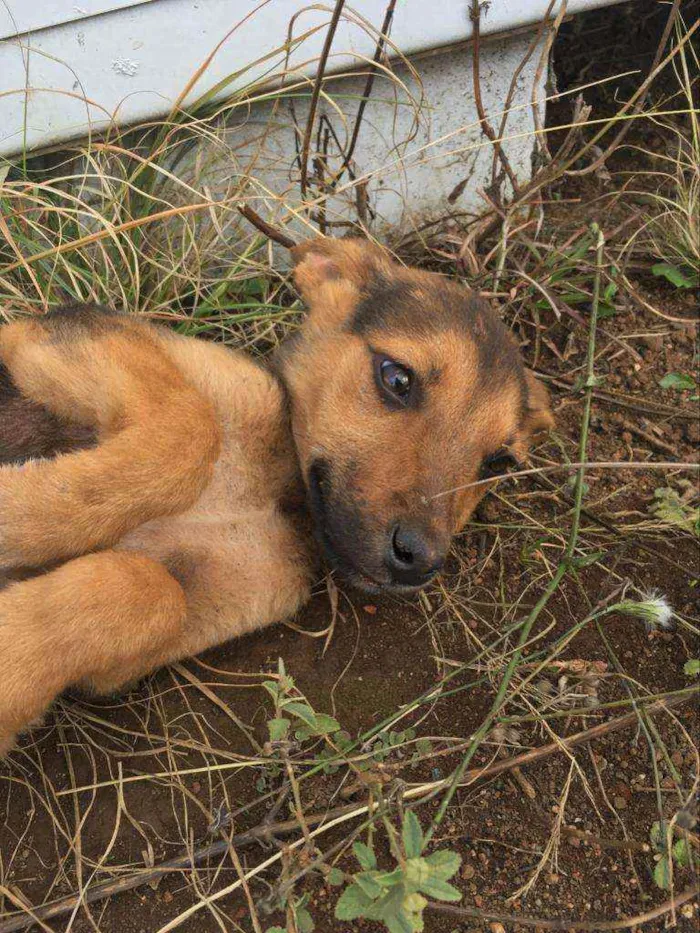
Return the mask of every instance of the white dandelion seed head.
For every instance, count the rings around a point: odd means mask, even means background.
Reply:
[[[642,594],[641,600],[625,600],[618,604],[617,609],[621,612],[642,619],[649,631],[662,630],[668,631],[674,628],[673,622],[674,612],[665,596],[657,591],[651,591],[647,594]]]

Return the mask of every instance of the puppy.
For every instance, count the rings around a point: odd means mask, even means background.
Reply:
[[[0,753],[71,684],[109,693],[162,665],[293,615],[307,599],[320,557],[358,587],[370,592],[413,592],[438,574],[454,536],[463,528],[487,487],[469,485],[525,458],[532,437],[553,424],[545,390],[524,367],[513,339],[489,306],[476,295],[436,274],[400,267],[380,248],[363,241],[319,239],[294,247],[295,281],[310,311],[301,329],[284,344],[270,368],[220,345],[175,335],[136,318],[93,307],[70,308],[0,327],[0,525],[0,570],[25,576],[0,591]]]

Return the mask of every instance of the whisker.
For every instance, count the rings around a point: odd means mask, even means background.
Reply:
[[[423,504],[466,489],[497,483],[502,480],[522,477],[531,475],[581,469],[662,469],[669,470],[674,469],[693,472],[700,472],[700,463],[694,464],[672,462],[624,461],[584,461],[533,468],[511,472],[498,476],[476,481],[448,489],[429,497],[423,497]]]

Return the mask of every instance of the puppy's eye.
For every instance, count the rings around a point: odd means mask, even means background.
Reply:
[[[410,391],[411,385],[411,373],[404,367],[390,360],[385,360],[380,365],[381,381],[385,388],[393,394],[401,398],[407,397]]]
[[[375,372],[380,390],[387,396],[389,400],[405,406],[408,402],[413,384],[413,373],[407,367],[388,358],[375,355]]]
[[[486,457],[482,463],[480,473],[480,479],[486,479],[503,475],[518,465],[516,458],[508,449],[504,447],[495,452],[492,456]]]

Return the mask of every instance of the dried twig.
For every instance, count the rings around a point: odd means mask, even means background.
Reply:
[[[480,72],[480,31],[481,9],[480,0],[471,0],[470,10],[469,14],[473,29],[473,46],[472,57],[474,100],[482,131],[491,142],[494,148],[494,152],[498,157],[511,183],[515,195],[519,191],[518,180],[495,132],[488,120],[484,107],[481,93]]]
[[[674,456],[678,454],[678,448],[675,446],[657,437],[650,432],[645,430],[641,427],[628,419],[620,418],[619,423],[620,427],[624,430],[634,434],[646,441],[651,446],[669,455]]]
[[[642,92],[638,96],[630,115],[632,117],[638,114],[646,101],[652,82],[651,78],[655,75],[658,66],[674,25],[678,16],[681,0],[674,0],[672,5],[647,79],[641,86]],[[581,169],[568,171],[568,175],[584,175],[596,172],[619,146],[629,131],[633,123],[633,119],[627,119],[615,137],[608,146],[593,162]],[[601,133],[586,145],[585,149],[591,149],[597,138],[603,134]],[[619,115],[624,114],[629,107],[631,100],[620,110]]]
[[[335,6],[319,60],[317,73],[313,88],[308,116],[303,139],[300,160],[300,186],[302,197],[306,196],[308,184],[308,165],[310,145],[322,84],[325,76],[325,71],[330,51],[344,6],[346,0],[336,0]]]
[[[643,914],[628,918],[612,921],[578,921],[567,919],[546,919],[503,914],[496,912],[483,911],[476,908],[460,907],[447,904],[429,903],[426,909],[433,912],[446,914],[456,918],[477,918],[483,920],[537,927],[543,930],[568,931],[590,931],[594,933],[640,928],[646,923],[670,913],[678,907],[698,896],[700,892],[700,885],[696,885],[671,898],[661,905]]]
[[[648,843],[629,840],[606,839],[592,833],[569,826],[563,826],[561,831],[564,836],[581,840],[585,843],[602,848],[625,851],[632,851],[644,853],[648,853],[652,850]]]
[[[498,131],[498,138],[503,138],[520,76],[536,50],[539,46],[546,29],[549,29],[551,22],[550,17],[557,0],[549,0],[549,4],[525,54],[514,71],[511,80],[503,105],[503,111]],[[496,183],[498,160],[498,154],[494,149],[492,164],[492,186]]]
[[[0,933],[14,933],[34,922],[53,919],[71,912],[81,903],[90,903],[149,884],[170,873],[190,869],[196,865],[229,852],[232,845],[238,849],[272,836],[277,837],[300,831],[300,824],[297,818],[270,824],[265,823],[227,839],[188,852],[150,868],[86,888],[81,895],[73,894],[52,903],[25,909],[0,921]],[[478,781],[490,779],[515,768],[520,768],[560,752],[564,752],[635,724],[638,720],[638,709],[622,716],[543,746],[494,763],[486,767],[473,769],[462,774],[462,782],[470,785]],[[306,825],[310,828],[342,818],[362,817],[372,808],[350,804],[306,816]],[[692,688],[666,700],[657,701],[648,706],[647,713],[667,711],[697,698],[700,688]],[[448,779],[405,789],[404,799],[419,798],[436,789],[447,785]]]
[[[460,490],[495,484],[500,480],[512,480],[520,477],[583,469],[589,470],[596,469],[612,469],[651,470],[655,469],[672,470],[678,470],[686,472],[700,472],[700,464],[695,463],[659,461],[580,461],[572,463],[530,468],[511,472],[499,477],[479,480],[457,487],[444,490],[430,497],[430,501],[444,497]]]
[[[593,392],[594,398],[608,404],[647,414],[656,415],[663,418],[690,421],[700,420],[700,412],[679,408],[675,408],[621,393],[604,392],[596,388]],[[571,391],[574,380],[562,375],[557,378],[538,370],[537,376],[558,387]]]
[[[247,205],[239,205],[238,209],[242,216],[267,237],[271,240],[286,248],[291,249],[296,245],[296,241],[291,237],[277,228],[265,221],[260,215]]]
[[[181,662],[175,662],[171,664],[172,669],[193,686],[204,696],[224,713],[243,733],[258,754],[262,754],[262,748],[255,738],[252,729],[244,724],[228,705],[222,700],[193,673]]]
[[[589,106],[584,108],[582,100],[577,101],[579,113],[575,112],[572,124],[563,143],[551,161],[516,192],[509,205],[510,211],[523,205],[541,189],[566,174],[578,174],[571,168],[581,157],[592,150],[615,122],[623,122],[623,132],[627,132],[626,126],[630,125],[637,114],[638,101],[644,101],[653,82],[684,46],[690,44],[692,37],[700,27],[700,19],[692,24],[674,48],[661,60],[658,55],[654,66],[645,80],[621,109],[584,143],[580,149],[574,152],[574,145],[578,135],[590,112]],[[479,240],[491,235],[503,220],[498,211],[491,209],[480,218]],[[611,146],[595,162],[588,165],[584,171],[593,171],[601,160],[609,157]],[[693,319],[683,319],[661,313],[651,308],[656,313],[668,320],[686,322]],[[619,145],[620,137],[619,133],[614,144]],[[629,284],[623,274],[622,280],[625,285]],[[633,297],[638,298],[632,290],[628,288]],[[674,0],[675,7],[679,0]]]
[[[350,165],[358,139],[365,109],[370,97],[377,72],[377,67],[380,61],[384,50],[384,46],[390,30],[397,0],[389,0],[370,69],[357,113],[350,142],[347,151],[344,156],[344,163],[350,173]]]

